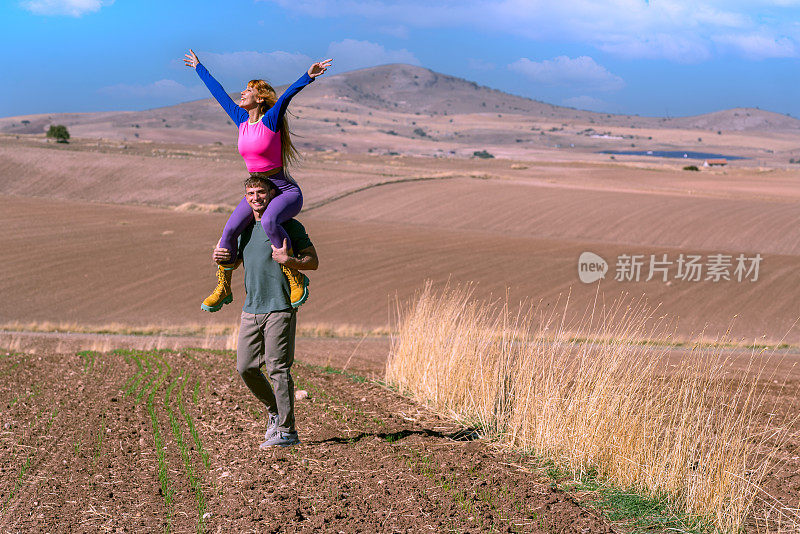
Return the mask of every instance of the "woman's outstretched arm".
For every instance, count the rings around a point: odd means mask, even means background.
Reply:
[[[248,119],[248,113],[236,104],[225,91],[219,82],[213,78],[206,68],[202,65],[194,52],[190,49],[189,53],[185,54],[184,62],[186,66],[194,68],[200,78],[207,87],[213,96],[237,126]]]
[[[284,91],[273,106],[266,113],[262,120],[265,125],[273,131],[277,131],[283,117],[293,96],[294,96],[317,77],[324,73],[331,65],[332,59],[328,59],[323,61],[315,63],[297,81]]]

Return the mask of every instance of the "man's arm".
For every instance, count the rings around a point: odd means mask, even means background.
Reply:
[[[272,245],[272,257],[274,261],[287,267],[299,270],[316,270],[319,264],[317,254],[313,245],[305,248],[299,251],[296,256],[289,256],[287,250],[287,243],[285,239],[283,245],[280,249]]]

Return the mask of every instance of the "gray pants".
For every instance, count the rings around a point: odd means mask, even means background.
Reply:
[[[295,309],[261,314],[252,314],[242,311],[237,354],[237,369],[245,383],[255,396],[264,404],[271,415],[278,415],[278,431],[291,432],[295,430],[294,407],[294,384],[290,371],[294,358],[296,316]],[[263,364],[270,381],[268,381],[259,368]]]

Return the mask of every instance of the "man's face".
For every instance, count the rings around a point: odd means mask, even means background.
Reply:
[[[271,190],[263,187],[259,185],[260,186],[248,187],[246,189],[246,198],[248,203],[254,211],[259,214],[262,214],[271,200]]]

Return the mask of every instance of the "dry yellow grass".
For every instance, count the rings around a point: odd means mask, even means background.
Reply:
[[[771,424],[755,420],[756,414],[772,413],[765,400],[755,352],[751,361],[755,368],[732,379],[725,376],[726,361],[719,349],[694,345],[679,365],[669,364],[666,347],[641,344],[642,339],[670,339],[669,323],[659,319],[641,302],[619,301],[589,309],[578,325],[564,324],[561,312],[510,314],[508,306],[474,301],[469,288],[434,290],[429,283],[409,309],[400,312],[400,330],[387,363],[386,380],[446,415],[483,427],[486,436],[507,445],[545,455],[578,474],[591,471],[621,486],[656,495],[668,495],[677,508],[689,514],[709,518],[720,530],[731,530],[741,526],[758,495],[760,482],[773,462],[773,452],[756,452],[767,437],[760,430]]]

